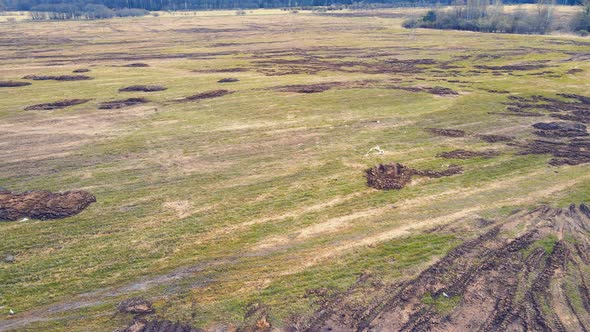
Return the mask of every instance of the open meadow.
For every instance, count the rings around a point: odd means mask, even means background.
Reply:
[[[14,192],[84,190],[94,194],[96,201],[74,217],[52,220],[23,220],[0,222],[0,257],[11,257],[0,262],[0,331],[111,331],[127,327],[134,315],[116,312],[119,301],[138,296],[151,300],[155,311],[144,318],[177,321],[210,331],[262,331],[270,329],[319,330],[328,326],[344,331],[383,326],[396,304],[391,294],[454,249],[496,229],[507,239],[517,238],[529,230],[530,211],[547,204],[542,216],[551,208],[572,213],[582,225],[569,233],[569,227],[535,232],[536,238],[518,250],[523,263],[528,254],[539,259],[514,286],[515,304],[538,295],[526,291],[551,263],[563,240],[578,248],[576,271],[562,267],[562,281],[546,285],[545,298],[562,300],[534,307],[551,327],[575,331],[590,328],[588,218],[584,207],[567,209],[569,205],[587,202],[590,194],[590,144],[585,127],[590,121],[590,39],[571,36],[513,35],[401,28],[402,19],[417,12],[401,10],[325,14],[256,9],[238,17],[234,11],[91,21],[37,22],[0,22],[0,82],[29,82],[20,86],[0,87],[0,187]],[[396,162],[419,171],[399,190],[379,190],[367,186],[366,170],[376,165]],[[469,290],[448,291],[444,297],[429,292],[418,296],[420,304],[441,318],[470,302]],[[456,174],[416,176],[460,168]]]

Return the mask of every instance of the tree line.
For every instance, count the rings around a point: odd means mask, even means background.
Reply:
[[[150,11],[169,10],[199,10],[224,9],[281,8],[306,7],[341,5],[362,7],[364,5],[377,4],[389,4],[394,5],[402,2],[406,5],[413,3],[417,5],[432,4],[450,5],[455,0],[365,0],[360,2],[356,0],[92,0],[88,1],[78,0],[0,0],[0,10],[38,11],[43,12],[53,11],[57,12],[75,9],[79,11],[83,10],[89,5],[100,5],[111,9],[136,8]],[[530,3],[535,0],[508,0],[506,4],[517,4]],[[579,0],[559,0],[558,4],[566,4],[571,5],[578,4]],[[96,11],[104,11],[102,7]]]

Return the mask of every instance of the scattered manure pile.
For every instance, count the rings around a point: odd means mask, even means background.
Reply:
[[[129,99],[111,101],[105,102],[100,103],[98,107],[100,109],[118,109],[126,107],[138,105],[148,103],[149,101],[148,99],[144,98],[127,98]]]
[[[209,91],[190,96],[183,99],[180,101],[195,101],[220,97],[233,93],[232,91],[224,90],[211,90],[213,91]]]
[[[590,257],[588,253],[590,246],[590,208],[584,204],[562,208],[540,207],[530,212],[520,212],[498,223],[482,235],[459,246],[414,278],[394,284],[385,284],[378,282],[378,276],[360,278],[353,287],[363,287],[366,300],[362,306],[352,300],[353,290],[343,292],[324,302],[311,320],[296,323],[307,331],[590,331],[590,276],[587,272],[590,267]]]
[[[28,75],[23,77],[23,79],[42,81],[45,80],[66,81],[73,81],[90,80],[93,78],[92,77],[85,75],[60,75],[56,76],[48,75]]]
[[[375,167],[366,170],[367,185],[373,188],[381,190],[401,189],[411,182],[412,176],[422,176],[432,178],[437,178],[463,173],[463,168],[458,166],[451,165],[447,169],[442,171],[426,170],[417,170],[395,162],[389,164],[381,164]]]
[[[32,84],[33,83],[28,82],[10,81],[0,81],[0,88],[17,87],[28,86]]]
[[[167,88],[163,86],[155,85],[131,85],[133,86],[124,87],[119,89],[118,91],[121,92],[154,92],[167,90]]]
[[[91,194],[85,191],[70,191],[59,193],[37,190],[20,193],[15,193],[8,191],[0,191],[0,220],[9,221],[14,221],[22,218],[45,219],[57,219],[69,217],[78,214],[91,204],[96,202],[96,198]]]
[[[54,102],[49,103],[45,103],[33,105],[27,107],[24,109],[28,111],[31,110],[51,110],[62,109],[68,107],[82,104],[86,103],[92,99],[71,99],[69,100],[62,100]]]

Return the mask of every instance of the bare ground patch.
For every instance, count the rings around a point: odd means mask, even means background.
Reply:
[[[221,89],[220,90],[216,90],[208,91],[193,95],[185,98],[180,101],[195,101],[220,97],[233,93],[234,92],[230,91]]]
[[[476,151],[465,150],[461,149],[450,151],[437,154],[437,157],[445,158],[450,159],[468,159],[480,157],[483,158],[491,158],[499,155],[499,152],[494,150]]]
[[[57,219],[64,218],[75,215],[79,213],[92,203],[96,202],[96,198],[90,193],[83,191],[71,191],[60,193],[54,193],[47,191],[30,191],[23,193],[14,193],[7,191],[0,191],[0,220],[7,220],[12,221],[27,217],[37,219]]]
[[[123,92],[152,92],[163,91],[167,89],[166,87],[158,85],[131,85],[133,86],[124,87],[119,89],[118,91]]]
[[[93,78],[92,77],[85,75],[59,75],[55,76],[49,75],[28,75],[23,77],[23,79],[34,80],[46,80],[67,81],[71,81],[90,80]]]
[[[131,106],[148,103],[149,101],[148,99],[144,98],[127,98],[129,99],[111,101],[105,102],[100,103],[98,107],[100,109],[118,109]]]
[[[33,83],[28,82],[10,81],[0,81],[0,88],[7,87],[17,87],[28,86],[32,84]]]
[[[456,138],[459,137],[464,137],[466,133],[462,130],[454,129],[434,128],[426,128],[426,131],[439,136],[452,137]]]
[[[367,185],[374,188],[382,190],[401,189],[410,182],[413,176],[422,176],[432,178],[436,178],[463,173],[463,168],[458,166],[450,166],[445,170],[441,171],[427,170],[417,170],[395,162],[390,164],[381,164],[375,167],[366,170]]]
[[[54,102],[32,105],[25,108],[25,110],[29,111],[30,110],[54,110],[82,104],[86,103],[92,99],[71,99],[69,100],[62,100]]]

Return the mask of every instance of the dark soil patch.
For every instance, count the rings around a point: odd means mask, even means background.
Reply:
[[[488,89],[482,89],[482,90],[490,93],[501,94],[509,94],[510,92],[511,91],[504,90]]]
[[[424,92],[429,93],[435,95],[447,96],[448,95],[457,95],[459,94],[455,91],[449,88],[437,86],[433,87],[420,87],[414,86],[416,87],[398,86],[390,86],[387,88],[414,92]]]
[[[74,73],[85,73],[90,72],[90,69],[83,68],[81,69],[77,69],[72,72]]]
[[[98,108],[101,109],[117,109],[140,104],[148,103],[149,101],[148,99],[144,98],[128,98],[128,99],[112,101],[100,103]]]
[[[379,275],[361,275],[349,289],[334,296],[323,304],[311,318],[298,321],[296,326],[305,326],[305,331],[567,331],[562,322],[566,321],[582,331],[589,330],[588,308],[583,306],[568,306],[568,297],[587,298],[588,292],[583,276],[590,263],[584,259],[585,249],[578,250],[577,242],[582,243],[582,248],[588,248],[590,244],[587,232],[590,228],[590,207],[582,204],[559,209],[542,206],[533,211],[518,213],[509,218],[496,223],[487,232],[452,249],[449,253],[413,278],[401,282],[386,284],[379,283]],[[578,289],[574,292],[554,291],[555,287],[559,289]],[[548,250],[546,242],[548,238],[554,238]],[[551,310],[543,310],[547,303],[551,303]],[[559,240],[563,236],[572,241]],[[360,296],[364,297],[362,301],[355,300]]]
[[[230,83],[237,82],[240,80],[236,78],[224,78],[219,80],[216,82],[221,83]]]
[[[498,156],[499,154],[498,152],[493,150],[479,151],[470,151],[468,150],[459,149],[448,152],[444,152],[437,155],[437,157],[445,158],[450,159],[467,159],[480,157],[487,158]]]
[[[132,63],[124,65],[121,66],[123,67],[149,67],[151,66],[145,63],[141,63],[139,62],[137,63]]]
[[[205,73],[230,73],[241,72],[245,72],[249,70],[248,68],[236,67],[234,68],[227,68],[217,69],[197,70],[192,70],[192,72]]]
[[[83,191],[69,191],[61,193],[54,193],[47,191],[31,191],[23,193],[14,193],[7,191],[0,191],[0,220],[5,220],[12,221],[27,217],[37,219],[57,219],[69,217],[79,213],[92,203],[96,202],[96,198],[90,193]]]
[[[136,297],[137,298],[132,298],[124,300],[117,305],[117,310],[122,313],[129,313],[139,315],[154,313],[155,311],[151,303],[145,299]]]
[[[276,91],[285,92],[303,93],[307,94],[314,93],[320,93],[328,90],[338,85],[337,83],[325,83],[321,84],[299,85],[292,85],[280,87],[275,89]]]
[[[509,142],[513,140],[514,138],[512,137],[500,135],[478,135],[479,138],[484,141],[489,143],[504,142]]]
[[[475,68],[488,70],[501,71],[526,71],[546,68],[549,66],[542,64],[519,64],[515,65],[493,66],[483,65],[479,65],[475,66]]]
[[[209,91],[201,93],[185,98],[184,100],[189,101],[193,101],[205,99],[215,98],[227,95],[233,93],[233,92],[226,90],[212,90],[214,91]]]
[[[436,135],[448,137],[455,137],[455,138],[459,137],[463,137],[465,136],[465,132],[463,130],[451,129],[431,128],[427,128],[426,131]]]
[[[573,68],[575,69],[571,69],[566,72],[566,74],[572,75],[575,74],[580,73],[584,71],[583,69]]]
[[[28,75],[22,78],[24,79],[35,80],[46,80],[67,81],[72,81],[89,80],[93,78],[85,75],[61,75],[57,76],[41,75]]]
[[[371,187],[382,190],[400,189],[410,182],[413,176],[423,176],[432,178],[436,178],[463,173],[463,168],[456,166],[449,166],[449,168],[443,171],[423,170],[419,170],[413,169],[401,164],[395,162],[390,164],[381,164],[375,167],[366,170],[367,184]]]
[[[204,330],[197,328],[184,324],[178,322],[174,322],[167,320],[159,320],[157,319],[149,321],[144,319],[135,319],[128,327],[122,330],[118,330],[115,332],[204,332]]]
[[[91,100],[92,99],[73,99],[69,100],[63,100],[50,103],[46,103],[29,106],[24,109],[26,110],[53,110],[65,108],[71,106],[82,104],[83,104]]]
[[[533,127],[540,130],[534,132],[536,135],[546,137],[579,137],[588,136],[585,125],[577,123],[567,122],[551,122],[549,123],[537,123],[533,125]]]
[[[120,88],[119,91],[122,92],[152,92],[163,91],[167,89],[167,88],[162,86],[156,85],[133,85],[128,87]]]
[[[520,145],[521,151],[518,153],[522,155],[533,154],[548,154],[554,157],[549,162],[549,164],[554,166],[567,165],[574,165],[590,163],[590,140],[586,138],[574,138],[574,139],[563,141],[533,140]]]
[[[5,87],[17,87],[28,86],[32,84],[33,83],[27,82],[9,81],[0,81],[0,88]]]

